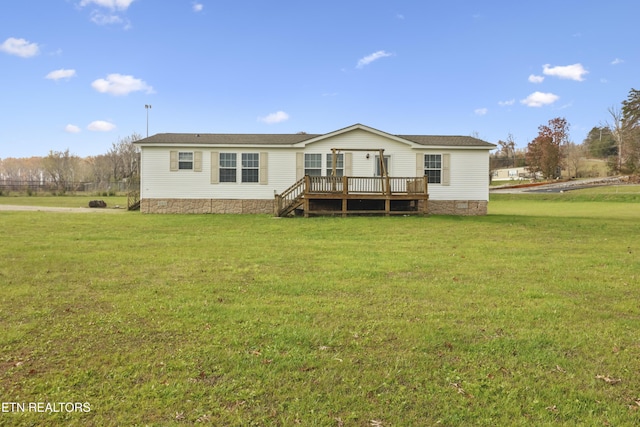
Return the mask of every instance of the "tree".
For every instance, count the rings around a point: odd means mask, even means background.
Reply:
[[[499,153],[506,158],[506,167],[511,167],[515,166],[515,141],[512,134],[509,134],[506,141],[499,140],[498,145],[500,148]]]
[[[69,189],[74,181],[77,170],[81,159],[73,154],[71,154],[68,148],[65,152],[51,151],[47,154],[49,155],[43,158],[43,165],[44,169],[49,175],[52,181],[56,186],[58,190],[65,191]]]
[[[622,102],[622,108],[620,120],[622,134],[621,147],[623,155],[620,156],[620,169],[623,171],[633,173],[640,171],[640,91],[632,88],[629,93],[627,100]]]
[[[609,127],[607,126],[601,126],[597,127],[593,127],[583,142],[586,149],[591,157],[601,159],[608,159],[609,157],[616,156],[618,152],[617,143]]]
[[[569,142],[569,125],[565,118],[554,118],[548,122],[548,125],[541,125],[539,128],[539,134],[533,141],[528,144],[526,155],[527,166],[532,173],[540,173],[546,179],[557,177],[563,164],[562,150]]]
[[[143,137],[135,133],[125,138],[121,138],[115,143],[113,143],[111,148],[106,155],[110,165],[112,178],[116,181],[120,181],[125,179],[130,181],[135,180],[139,175],[139,148],[133,143]]]
[[[582,176],[582,172],[581,168],[583,165],[586,155],[586,146],[581,144],[568,143],[564,148],[565,156],[565,162],[569,176],[569,177],[573,177],[578,178]]]

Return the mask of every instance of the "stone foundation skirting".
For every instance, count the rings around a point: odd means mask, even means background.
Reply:
[[[224,199],[141,199],[140,209],[142,213],[175,214],[274,214],[274,200],[246,200]]]
[[[427,207],[428,214],[437,215],[475,216],[482,215],[487,215],[487,211],[488,201],[459,200],[458,201],[442,200],[429,200]]]
[[[140,209],[142,213],[175,214],[274,214],[275,200],[254,200],[216,199],[141,199]],[[464,200],[454,201],[428,200],[427,213],[434,215],[452,215],[463,216],[486,215],[488,201],[472,201]],[[418,208],[422,208],[422,202]]]

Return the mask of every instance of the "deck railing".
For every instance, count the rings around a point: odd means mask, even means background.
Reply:
[[[363,194],[395,195],[404,194],[427,194],[427,177],[349,177],[345,176],[341,177],[325,176],[307,176],[306,181],[307,187],[306,192],[311,194],[324,193]]]
[[[294,206],[297,201],[303,196],[305,188],[305,180],[306,179],[302,178],[295,183],[284,191],[283,193],[275,195],[276,201],[276,215],[280,216]]]
[[[291,213],[295,209],[304,204],[306,199],[340,199],[344,200],[351,199],[378,197],[389,200],[398,195],[404,200],[410,199],[417,200],[428,198],[427,187],[427,177],[356,177],[344,176],[340,177],[330,176],[311,176],[307,175],[280,194],[276,194],[275,216],[285,216]]]

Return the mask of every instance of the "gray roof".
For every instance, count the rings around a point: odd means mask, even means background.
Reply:
[[[451,136],[429,135],[396,135],[399,137],[421,145],[430,146],[458,146],[481,147],[495,147],[495,144],[490,143],[474,137],[466,136]]]
[[[241,145],[254,146],[258,145],[273,146],[289,146],[330,134],[308,134],[304,133],[288,134],[246,134],[180,133],[161,133],[136,141],[137,144],[186,145]],[[419,145],[428,146],[477,147],[492,148],[496,145],[477,138],[466,136],[417,135],[387,135],[403,139]],[[359,124],[329,133],[335,134],[355,128],[366,129],[382,133],[383,132]]]
[[[161,133],[136,141],[136,143],[143,144],[161,144],[172,145],[174,144],[215,145],[291,145],[320,136],[316,134],[219,134],[203,133],[199,134],[191,133]]]

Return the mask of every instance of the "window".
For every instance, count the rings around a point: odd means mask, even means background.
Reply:
[[[428,179],[428,183],[441,184],[442,164],[442,156],[439,154],[425,154],[424,159],[424,173]]]
[[[305,175],[314,176],[321,176],[322,166],[322,154],[305,154],[304,161]]]
[[[344,175],[344,154],[336,154],[336,176],[340,177]],[[332,164],[333,154],[327,154],[326,157],[327,161],[326,162],[326,176],[332,176],[332,169],[333,165]]]
[[[242,153],[242,182],[259,182],[259,153]]]
[[[376,154],[375,159],[375,176],[381,176],[380,163],[380,156]],[[388,176],[389,172],[389,162],[390,156],[385,155],[383,159],[384,159],[384,166]]]
[[[183,170],[192,170],[193,168],[193,162],[194,156],[193,152],[179,152],[178,155],[178,169]]]
[[[236,153],[220,153],[219,164],[219,182],[236,182]]]

